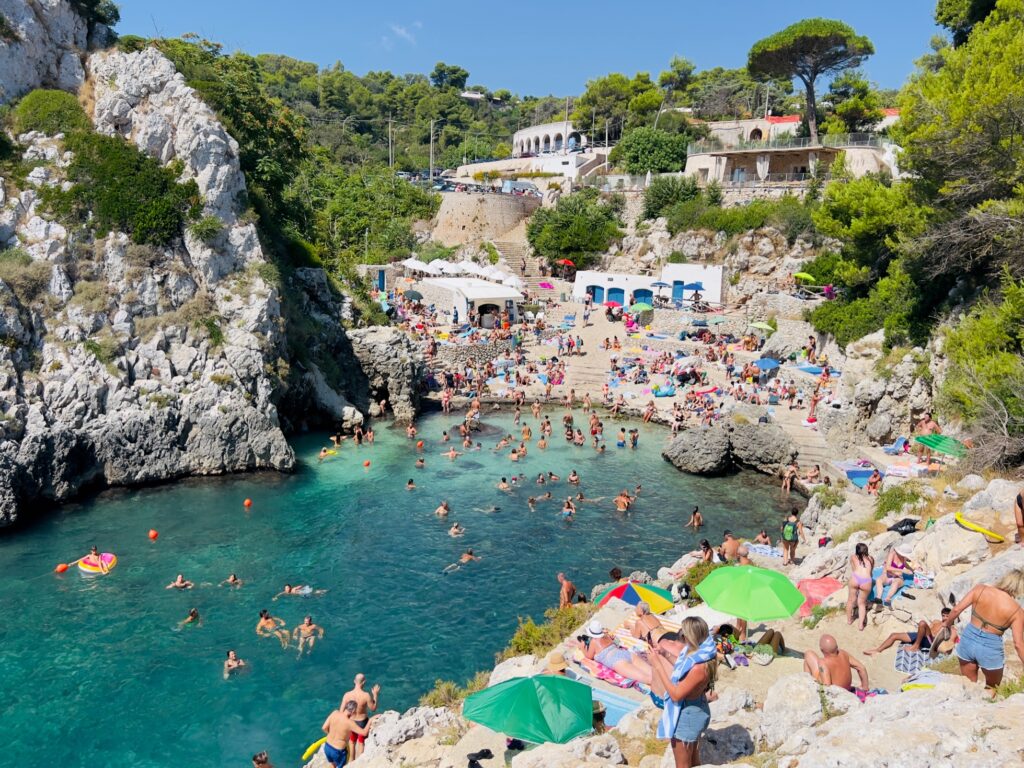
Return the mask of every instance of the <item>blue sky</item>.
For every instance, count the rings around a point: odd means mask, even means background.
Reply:
[[[673,55],[683,55],[701,68],[743,66],[752,42],[810,14],[842,19],[873,40],[877,52],[864,66],[870,78],[884,88],[901,85],[937,30],[931,17],[936,0],[727,0],[723,3],[688,0],[596,0],[574,3],[540,2],[533,0],[391,0],[387,2],[307,0],[122,0],[119,33],[128,34],[175,36],[191,31],[224,44],[226,50],[279,53],[328,66],[338,60],[358,75],[370,70],[428,73],[439,59],[470,70],[470,83],[532,95],[574,95],[582,92],[588,79],[613,71],[649,71],[656,77]]]

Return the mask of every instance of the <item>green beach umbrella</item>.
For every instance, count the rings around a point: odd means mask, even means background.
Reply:
[[[770,325],[766,323],[762,322],[753,322],[749,323],[749,327],[761,330],[770,331],[776,330]]]
[[[719,316],[715,316],[707,319],[708,324],[716,325],[727,322],[727,318]]]
[[[777,571],[751,566],[732,566],[715,569],[696,587],[696,591],[711,608],[748,621],[762,621],[789,618],[806,600],[785,574]]]
[[[947,435],[935,434],[929,434],[915,437],[915,441],[934,451],[958,458],[964,457],[967,453],[967,447],[960,441]]]
[[[793,277],[799,279],[811,281],[815,280],[814,276],[808,273],[804,272],[798,272],[794,273]]]
[[[514,678],[470,695],[464,700],[463,717],[511,737],[537,744],[549,742],[563,743],[592,730],[593,705],[590,687],[562,676],[550,675]]]
[[[639,302],[631,305],[630,310],[633,312],[643,312],[652,310],[653,308],[651,305],[643,302]]]

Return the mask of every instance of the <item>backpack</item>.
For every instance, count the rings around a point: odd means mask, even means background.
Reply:
[[[783,539],[788,542],[795,542],[798,538],[798,528],[796,522],[786,522],[783,527]]]

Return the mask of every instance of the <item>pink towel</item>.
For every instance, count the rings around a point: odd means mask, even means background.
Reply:
[[[810,616],[814,606],[819,604],[827,597],[843,588],[843,584],[831,577],[816,579],[804,579],[799,581],[796,586],[806,599],[799,611],[799,615],[803,618]]]
[[[593,660],[585,658],[575,660],[590,674],[598,679],[609,683],[618,687],[626,689],[631,688],[637,685],[636,681],[631,679],[625,678],[610,668]]]

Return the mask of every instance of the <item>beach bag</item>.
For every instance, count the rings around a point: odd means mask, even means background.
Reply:
[[[912,518],[904,518],[888,528],[889,531],[896,532],[903,536],[905,536],[916,531],[917,525],[917,521]]]

